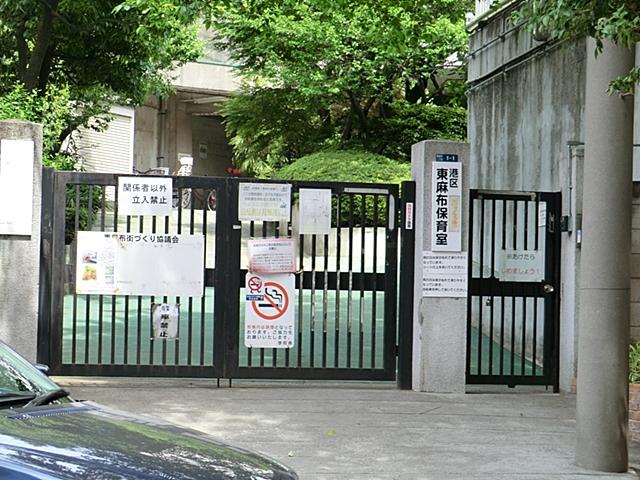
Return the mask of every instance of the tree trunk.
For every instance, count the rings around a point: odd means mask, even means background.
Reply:
[[[43,67],[46,63],[47,53],[49,51],[51,39],[53,31],[54,13],[58,5],[58,0],[50,0],[47,2],[40,2],[41,10],[41,14],[34,46],[23,79],[25,86],[28,90],[34,90],[39,87],[42,87],[40,79]],[[46,80],[48,74],[44,76]],[[46,87],[46,81],[43,86]]]

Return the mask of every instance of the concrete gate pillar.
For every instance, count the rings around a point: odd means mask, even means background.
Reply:
[[[435,256],[445,256],[460,257],[468,251],[468,213],[469,209],[468,174],[469,144],[446,141],[423,141],[412,146],[412,176],[416,184],[414,304],[413,390],[437,393],[465,393],[466,337],[467,315],[466,280],[466,267],[462,274],[452,264],[443,269],[443,278],[453,274],[449,282],[443,282],[435,296],[426,296],[423,286],[424,273],[423,256],[425,252],[431,252],[437,248],[433,245],[432,214],[435,197],[432,190],[434,171],[433,162],[439,160],[456,161],[461,163],[460,193],[461,210],[459,222],[461,244],[458,251],[434,251]],[[464,284],[464,296],[452,296],[444,291],[453,288],[456,274]]]
[[[585,148],[583,202],[583,239],[580,278],[580,315],[578,325],[577,414],[577,439],[576,460],[579,465],[591,469],[612,472],[625,472],[628,467],[627,424],[628,394],[628,356],[630,301],[631,220],[633,98],[607,94],[608,85],[611,80],[628,72],[634,65],[633,51],[605,42],[603,51],[595,58],[595,40],[589,39],[588,43],[585,115]]]
[[[42,125],[26,122],[25,121],[0,121],[0,324],[0,338],[13,347],[31,361],[36,362],[38,312],[40,233],[42,155]]]

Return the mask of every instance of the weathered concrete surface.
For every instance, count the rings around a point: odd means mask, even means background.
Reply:
[[[437,154],[450,154],[457,155],[462,167],[460,183],[462,189],[461,228],[461,252],[468,252],[469,185],[468,181],[469,155],[469,144],[449,141],[422,141],[412,146],[412,178],[416,183],[415,249],[414,296],[413,390],[437,393],[465,393],[466,335],[467,298],[425,297],[422,290],[423,268],[423,252],[434,250],[431,243],[432,221],[432,194],[433,164]],[[445,254],[451,252],[435,252]]]
[[[36,361],[39,282],[39,271],[41,208],[42,157],[42,125],[23,121],[8,120],[0,122],[0,139],[13,140],[33,140],[34,146],[32,212],[32,226],[30,235],[0,235],[0,337],[30,361]],[[1,205],[0,208],[13,208],[13,205]]]
[[[58,378],[59,382],[69,388],[76,398],[85,398],[141,414],[154,414],[169,421],[210,433],[229,442],[263,452],[295,468],[303,480],[410,480],[451,480],[455,479],[488,480],[543,480],[627,479],[638,478],[633,474],[604,474],[579,468],[574,465],[575,426],[575,396],[547,394],[544,390],[519,389],[508,393],[439,395],[397,390],[391,384],[347,384],[234,382],[233,388],[215,388],[215,381]]]

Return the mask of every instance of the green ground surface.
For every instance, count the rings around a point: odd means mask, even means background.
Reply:
[[[214,364],[214,288],[206,288],[206,294],[203,298],[182,299],[178,339],[169,341],[151,340],[151,324],[150,313],[152,300],[176,302],[175,298],[130,297],[128,304],[123,296],[65,295],[63,331],[63,363],[67,364],[168,365],[199,365],[210,366]],[[336,295],[334,291],[327,292],[326,302],[323,291],[304,291],[302,299],[298,293],[295,300],[296,316],[296,334],[294,347],[289,351],[288,365],[307,367],[314,367],[341,368],[382,368],[383,362],[384,326],[383,321],[384,293],[377,293],[375,328],[375,349],[373,349],[373,295],[367,291],[361,300],[360,292],[353,292],[349,302],[348,292],[340,292],[338,328],[336,330]],[[246,348],[244,344],[244,302],[240,306],[240,334],[238,340],[240,355],[240,366],[286,366],[287,358],[284,350]],[[500,353],[503,359],[503,373],[511,373],[511,352],[482,335],[482,374],[500,374]],[[472,334],[470,373],[478,373],[478,331],[474,327]],[[522,356],[515,354],[513,360],[515,374],[521,374]],[[524,369],[526,375],[532,375],[533,364],[525,358]],[[494,367],[489,371],[490,343]],[[542,375],[541,367],[537,366],[536,375]],[[323,350],[325,331],[327,350]],[[301,342],[297,332],[302,332]],[[102,311],[100,323],[100,307],[102,303]]]
[[[151,340],[151,323],[150,314],[152,301],[161,302],[164,298],[131,297],[127,307],[125,297],[70,295],[65,296],[63,331],[63,363],[76,363],[134,365],[213,365],[214,333],[214,288],[207,288],[205,297],[181,300],[178,340]],[[340,292],[339,313],[336,317],[336,294],[332,291],[327,292],[325,301],[324,291],[304,291],[301,299],[297,292],[295,301],[296,317],[296,333],[294,346],[289,353],[289,366],[309,367],[314,366],[365,368],[382,368],[383,360],[384,326],[383,322],[384,293],[377,293],[375,323],[373,317],[373,294],[368,292],[361,298],[359,291],[351,293],[351,299],[346,291]],[[238,340],[241,367],[249,365],[249,355],[252,365],[286,366],[286,355],[283,349],[247,349],[244,345],[244,301],[240,306],[240,334]],[[326,331],[326,348],[323,352],[324,334]],[[168,303],[177,302],[175,298],[168,298]],[[240,298],[244,297],[244,290],[240,290]],[[375,347],[373,336],[375,329]],[[302,332],[301,341],[298,332]]]

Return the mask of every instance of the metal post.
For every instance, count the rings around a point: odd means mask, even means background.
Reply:
[[[580,316],[578,326],[577,419],[577,440],[576,463],[583,467],[606,472],[625,472],[628,467],[627,423],[628,409],[628,354],[630,303],[631,181],[633,110],[633,97],[606,94],[608,83],[613,79],[628,72],[634,65],[633,51],[605,42],[603,51],[595,58],[595,41],[589,38],[588,45],[585,114],[585,151],[584,172],[583,241],[580,278]]]
[[[398,358],[397,385],[399,389],[412,389],[412,356],[413,334],[413,305],[414,301],[413,288],[415,244],[415,200],[416,186],[415,182],[402,182],[401,216],[402,220],[400,231],[401,237],[400,282],[398,332]]]

